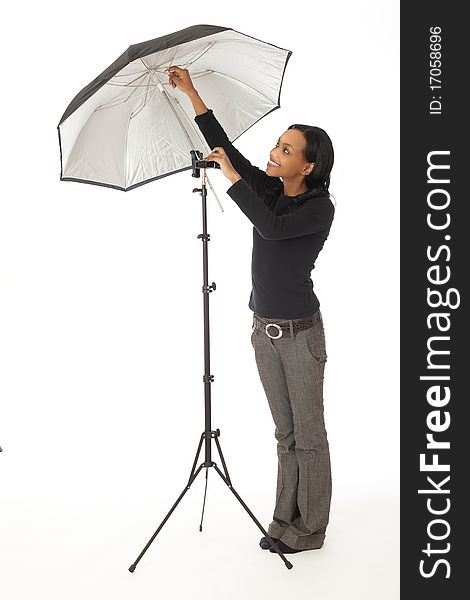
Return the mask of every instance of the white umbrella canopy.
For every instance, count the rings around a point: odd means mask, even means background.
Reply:
[[[151,181],[192,167],[190,150],[198,149],[207,154],[209,149],[194,120],[194,110],[188,97],[178,89],[170,87],[165,69],[173,64],[187,69],[201,96],[222,123],[231,142],[259,120],[280,106],[280,92],[285,69],[292,52],[228,28],[210,25],[197,25],[159,38],[131,46],[112,64],[78,94],[67,108],[58,125],[61,160],[61,180],[76,181],[106,186],[126,191]]]

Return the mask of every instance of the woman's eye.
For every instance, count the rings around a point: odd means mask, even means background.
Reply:
[[[284,147],[283,152],[287,152],[285,153],[289,154],[289,152],[287,148],[285,148]],[[275,145],[276,148],[279,147],[279,143],[278,141]]]

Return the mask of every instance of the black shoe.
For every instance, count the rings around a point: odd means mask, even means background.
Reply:
[[[276,544],[279,550],[284,554],[296,553],[301,552],[307,550],[311,550],[309,549],[294,549],[286,545],[286,544],[279,540],[279,541],[280,542],[276,541]],[[270,552],[276,552],[276,551],[272,546],[269,548]]]
[[[262,537],[260,540],[259,544],[262,549],[269,549],[271,548],[271,544],[268,538],[266,537]],[[271,539],[277,544],[279,541],[279,539],[271,536]]]

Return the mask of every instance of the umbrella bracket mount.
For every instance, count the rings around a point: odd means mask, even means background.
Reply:
[[[202,160],[203,156],[202,152],[198,150],[191,150],[190,152],[191,156],[192,176],[196,178],[200,178],[200,170],[210,168],[219,168],[220,170],[220,165],[214,161],[210,161]],[[193,192],[197,191],[202,192],[202,190],[195,188]]]

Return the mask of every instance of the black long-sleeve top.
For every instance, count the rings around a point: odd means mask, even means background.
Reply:
[[[253,224],[252,275],[252,289],[248,305],[260,317],[287,319],[303,318],[316,312],[320,304],[313,290],[311,275],[315,261],[328,236],[334,215],[334,208],[327,191],[320,189],[310,190],[294,197],[284,196],[281,178],[270,176],[250,163],[232,144],[210,108],[206,113],[195,117],[196,122],[211,149],[217,146],[223,147],[233,166],[241,178],[226,191]]]

